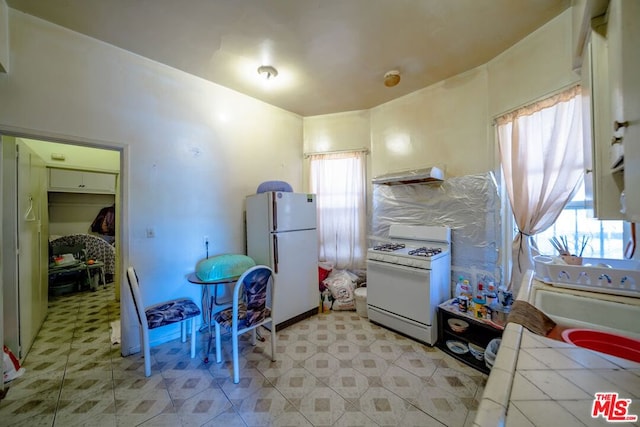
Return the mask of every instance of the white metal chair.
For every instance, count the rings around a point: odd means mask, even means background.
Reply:
[[[143,352],[145,367],[145,376],[151,376],[151,368],[149,334],[149,330],[163,326],[180,322],[181,326],[181,338],[182,342],[186,342],[186,321],[190,319],[191,325],[191,338],[190,342],[191,346],[190,352],[191,358],[195,358],[196,332],[196,325],[195,318],[201,314],[199,307],[189,298],[183,298],[167,301],[147,307],[144,306],[139,287],[139,283],[137,275],[133,267],[127,268],[127,277],[137,316],[140,327],[140,331],[141,351]]]
[[[221,353],[221,325],[232,332],[233,383],[239,383],[238,344],[238,336],[252,330],[252,344],[256,345],[256,328],[271,322],[271,360],[275,362],[276,332],[273,322],[274,288],[273,272],[269,267],[262,265],[257,265],[245,271],[234,285],[232,306],[214,314],[213,319],[215,327],[216,347],[216,359],[219,364],[222,360]],[[267,298],[269,294],[272,307],[267,307]]]

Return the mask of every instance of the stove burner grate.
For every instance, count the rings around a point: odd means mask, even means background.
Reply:
[[[433,248],[421,247],[416,249],[408,251],[408,255],[426,257],[431,257],[435,255],[439,254],[443,251],[442,250],[441,248]]]
[[[405,248],[405,244],[397,243],[388,243],[379,245],[373,247],[373,249],[377,251],[388,252],[393,252],[393,251]]]

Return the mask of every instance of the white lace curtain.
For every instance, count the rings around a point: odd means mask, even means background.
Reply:
[[[517,226],[519,231],[513,240],[512,267],[510,286],[517,292],[524,273],[533,266],[532,257],[531,236],[543,231],[554,223],[581,183],[584,173],[582,118],[580,87],[576,86],[559,94],[504,115],[496,120],[501,161],[507,191]]]
[[[363,268],[365,264],[366,238],[366,152],[361,151],[336,153],[310,155],[310,183],[311,191],[317,195],[319,250],[319,260],[329,262],[339,269],[354,269]]]

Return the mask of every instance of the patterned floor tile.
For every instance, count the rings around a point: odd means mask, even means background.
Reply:
[[[302,415],[314,425],[323,426],[328,426],[333,424],[344,414],[349,403],[335,391],[328,387],[317,387],[299,400],[292,400],[294,407],[299,410]]]
[[[221,390],[217,388],[208,388],[185,400],[173,398],[173,402],[177,412],[178,417],[182,426],[200,426],[213,419],[232,408],[232,405]]]
[[[406,415],[402,419],[399,425],[403,427],[443,427],[446,425],[439,421],[429,415],[418,409],[410,406],[407,410]]]
[[[299,368],[293,368],[278,377],[268,378],[275,388],[288,399],[300,399],[318,386],[325,386],[321,382],[306,369],[298,367]]]
[[[341,361],[328,353],[321,352],[314,354],[303,362],[303,366],[313,375],[323,380],[323,381],[339,369]]]
[[[393,362],[406,352],[405,351],[398,342],[391,341],[387,340],[377,340],[370,344],[369,347],[370,351],[376,354],[382,358],[389,362]]]
[[[365,392],[359,400],[359,407],[362,412],[382,426],[394,426],[398,425],[406,413],[409,403],[385,388],[379,387],[371,387]]]
[[[274,388],[263,388],[244,398],[238,408],[239,414],[248,426],[264,426],[269,425],[278,417],[290,409],[291,405],[283,395],[279,391]]]
[[[278,354],[276,362],[269,359],[265,360],[259,360],[255,366],[265,377],[271,381],[271,379],[279,377],[283,375],[291,369],[299,366],[299,362],[295,361],[286,354]]]
[[[60,394],[64,377],[64,371],[59,372],[54,372],[39,373],[27,372],[7,385],[9,389],[4,400],[0,401],[0,413],[2,413],[6,401],[18,401],[33,398],[33,400],[47,400],[58,399]]]
[[[413,399],[420,393],[424,385],[424,383],[420,377],[416,376],[397,366],[391,365],[381,378],[383,387],[404,399],[411,401]]]
[[[439,366],[429,354],[422,351],[410,351],[402,354],[394,363],[395,365],[400,367],[412,374],[425,379],[430,378]]]
[[[364,347],[357,344],[351,341],[343,340],[345,341],[337,341],[328,346],[327,353],[328,353],[341,360],[351,360],[359,353],[363,351],[367,351],[369,347]]]
[[[474,397],[476,393],[478,386],[476,379],[454,369],[448,368],[438,368],[431,378],[439,388],[450,392],[460,397]]]
[[[351,368],[340,368],[329,377],[327,381],[327,385],[337,392],[349,402],[356,402],[366,391],[371,386],[368,378],[355,369]]]
[[[464,425],[469,410],[463,399],[451,393],[436,386],[426,385],[416,398],[414,404],[421,410],[433,418],[448,426],[455,427],[460,427]]]
[[[230,408],[211,420],[202,425],[202,427],[218,427],[222,426],[227,427],[247,427],[244,421],[235,408]]]
[[[155,375],[148,377],[139,377],[118,373],[114,381],[114,394],[116,399],[123,401],[134,399],[138,399],[143,396],[150,399],[165,400],[170,398],[164,378],[159,375]]]
[[[270,425],[273,427],[312,427],[313,425],[300,413],[296,411],[289,412],[285,412],[272,421]]]
[[[346,412],[332,425],[335,427],[376,427],[380,424],[375,423],[371,418],[367,417],[364,413],[357,411],[353,412]]]
[[[189,358],[189,344],[176,339],[152,348],[152,376],[144,377],[144,359],[138,354],[121,358],[118,345],[111,345],[110,322],[119,319],[120,308],[113,295],[113,285],[95,291],[51,298],[48,316],[24,362],[26,373],[12,382],[6,396],[0,403],[0,424],[15,426],[189,426],[196,425],[229,427],[259,425],[284,426],[373,426],[384,425],[421,426],[471,426],[487,377],[438,350],[371,323],[354,312],[334,312],[313,316],[277,332],[276,361],[271,360],[271,337],[268,330],[260,328],[259,334],[263,339],[252,345],[251,334],[241,335],[239,347],[240,384],[232,383],[230,334],[222,336],[223,363],[215,363],[215,343],[211,345],[208,364],[203,362],[210,335],[205,327],[197,337],[197,358]]]
[[[360,352],[352,361],[352,366],[364,375],[369,377],[370,376],[380,377],[387,371],[389,364],[384,359],[372,352]]]
[[[165,379],[164,383],[173,401],[177,399],[185,400],[207,389],[218,389],[218,385],[214,379],[210,374],[208,370],[163,370],[162,375]]]
[[[245,369],[240,371],[239,382],[235,385],[231,372],[228,377],[218,381],[219,386],[225,394],[233,403],[244,399],[262,389],[272,389],[273,385],[257,370],[253,369]]]
[[[316,354],[317,350],[317,346],[310,342],[301,340],[293,343],[288,344],[285,348],[286,353],[293,359],[297,361],[303,361]]]
[[[56,414],[54,426],[93,426],[116,427],[115,407],[113,398],[109,399],[102,399],[92,395],[84,399],[60,400]]]
[[[31,426],[39,423],[50,426],[52,425],[55,417],[58,404],[58,397],[47,399],[32,395],[24,398],[12,399],[6,398],[0,402],[0,418],[2,421],[2,425],[12,426],[17,425]]]
[[[160,414],[167,413],[176,413],[173,404],[167,394],[166,399],[150,398],[146,398],[123,400],[116,400],[116,416],[118,425],[137,425],[147,421],[155,417]]]

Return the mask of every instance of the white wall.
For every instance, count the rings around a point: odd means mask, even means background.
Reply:
[[[480,67],[372,109],[371,120],[372,172],[374,176],[410,169],[437,166],[443,169],[447,176],[457,176],[487,171],[491,166],[492,152],[487,141],[488,120],[487,115],[487,79],[485,67]]]
[[[28,146],[43,160],[48,167],[77,169],[115,173],[119,172],[120,168],[120,155],[119,151],[102,149],[82,146],[41,141],[30,139],[23,139]],[[55,154],[62,154],[65,160],[55,160],[51,157]]]
[[[370,127],[370,109],[349,112],[305,117],[303,121],[303,132],[304,136],[303,147],[304,153],[316,153],[347,150],[370,150]],[[304,186],[308,190],[308,174],[304,173]],[[369,174],[371,156],[367,156],[367,170]],[[305,162],[306,169],[309,162]]]
[[[10,67],[9,61],[10,57],[9,50],[9,9],[6,4],[5,0],[0,0],[0,72],[5,73],[9,71]]]
[[[488,63],[408,95],[373,108],[369,111],[371,160],[371,177],[386,173],[436,165],[446,170],[447,176],[459,176],[499,170],[492,121],[497,115],[542,97],[579,80],[579,76],[572,71],[572,10],[569,9]],[[352,124],[352,113],[343,113],[344,119],[338,114],[305,118],[305,150],[319,151],[326,145],[327,151],[353,148],[352,139],[343,136],[363,135],[362,122],[355,122],[351,130],[345,124]],[[320,139],[317,135],[323,135],[322,144],[315,143]]]
[[[138,270],[144,295],[148,303],[185,294],[199,299],[200,289],[186,281],[185,277],[205,254],[203,235],[210,236],[209,254],[244,251],[243,197],[254,192],[260,182],[275,179],[290,182],[296,191],[302,188],[302,119],[298,116],[214,84],[10,9],[10,23],[12,67],[9,75],[0,75],[0,130],[50,138],[60,141],[88,141],[90,145],[122,149],[124,166],[121,170],[122,209],[124,220],[121,239],[123,265],[133,264]],[[125,349],[138,339],[123,330],[123,345]],[[153,229],[155,238],[146,238],[146,229]]]
[[[559,89],[576,83],[580,81],[579,75],[573,71],[572,30],[572,10],[569,9],[491,61],[487,64],[488,82],[488,110],[491,118],[529,103]]]

